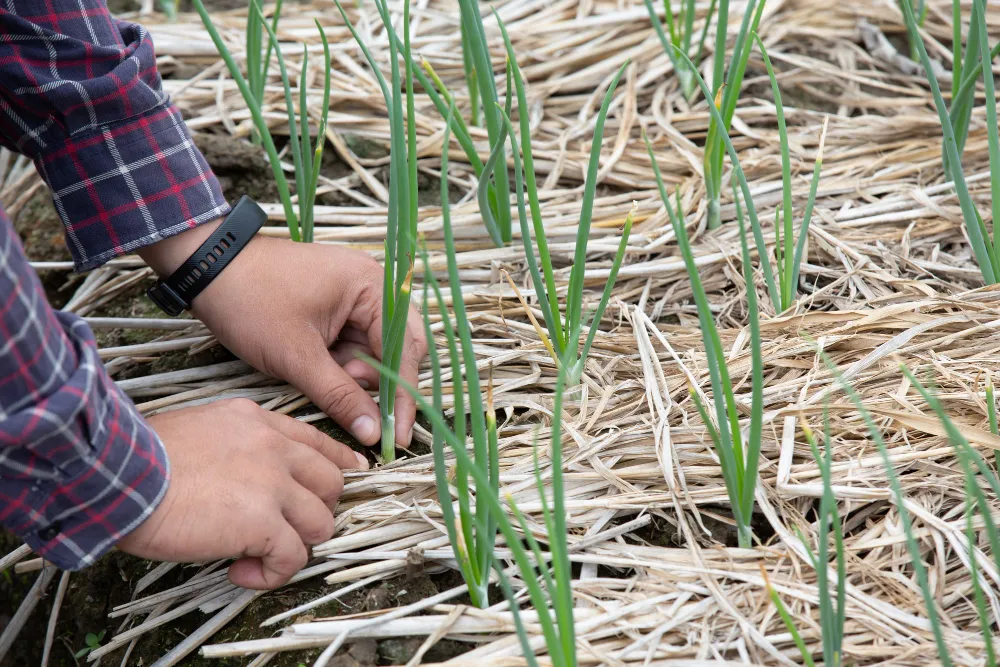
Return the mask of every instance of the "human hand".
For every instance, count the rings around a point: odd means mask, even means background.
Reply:
[[[171,467],[171,481],[163,501],[142,524],[118,543],[119,550],[147,559],[175,562],[195,562],[231,557],[240,558],[229,567],[229,580],[241,587],[256,589],[272,589],[285,583],[307,563],[308,547],[330,539],[334,530],[333,509],[343,488],[342,469],[367,469],[367,459],[313,427],[289,417],[264,410],[250,400],[236,399],[162,413],[148,419],[166,448]]]
[[[383,270],[379,264],[363,252],[329,245],[307,244],[259,236],[253,239],[194,301],[192,310],[227,348],[259,370],[291,383],[363,444],[374,445],[381,437],[379,408],[364,389],[377,387],[379,375],[371,366],[356,357],[360,353],[381,359]],[[161,275],[170,275],[218,225],[211,223],[140,250],[142,257]],[[419,314],[411,307],[399,372],[404,381],[416,386],[419,364],[428,351]],[[408,447],[416,412],[413,398],[400,386],[395,401],[395,443]]]

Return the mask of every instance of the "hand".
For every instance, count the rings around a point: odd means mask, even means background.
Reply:
[[[285,583],[307,563],[308,547],[330,539],[334,530],[333,509],[343,488],[342,469],[367,469],[367,459],[313,427],[289,417],[264,410],[250,400],[236,399],[167,412],[148,419],[164,444],[171,464],[171,481],[163,501],[145,522],[118,543],[119,550],[147,559],[175,562],[196,562],[239,556],[229,569],[229,580],[239,586],[255,589],[272,589]]]
[[[193,302],[193,312],[227,348],[259,370],[291,383],[362,443],[370,446],[380,441],[381,429],[378,405],[364,389],[378,386],[378,373],[355,355],[361,353],[381,359],[383,269],[364,252],[328,245],[308,244],[257,236]],[[140,254],[161,276],[170,274],[198,248],[219,223],[204,225],[141,250]],[[400,377],[416,386],[419,364],[428,351],[419,314],[411,308],[401,358]],[[408,447],[415,418],[415,402],[401,386],[395,398],[395,443]]]

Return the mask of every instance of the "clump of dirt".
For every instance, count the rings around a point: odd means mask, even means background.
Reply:
[[[192,136],[195,144],[202,153],[210,165],[219,182],[227,201],[234,202],[243,195],[247,195],[257,201],[266,202],[279,201],[278,192],[271,169],[266,160],[263,148],[242,139],[235,138],[227,134],[220,134],[201,132],[193,132]]]

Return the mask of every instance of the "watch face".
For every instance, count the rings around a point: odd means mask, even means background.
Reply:
[[[169,315],[174,316],[179,315],[188,306],[170,287],[161,281],[158,281],[147,290],[147,294],[151,301],[159,308]]]

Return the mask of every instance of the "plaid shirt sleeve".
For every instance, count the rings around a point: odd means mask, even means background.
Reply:
[[[229,211],[216,178],[194,144],[178,110],[163,93],[150,34],[139,25],[114,20],[103,0],[7,0],[0,4],[0,144],[30,157],[51,189],[78,272],[95,268],[110,259],[217,218]]]
[[[51,309],[38,279],[25,257],[13,227],[0,210],[0,523],[23,538],[39,554],[65,570],[86,567],[147,518],[163,498],[169,482],[169,464],[160,440],[104,370],[93,335],[81,318]]]

